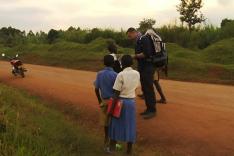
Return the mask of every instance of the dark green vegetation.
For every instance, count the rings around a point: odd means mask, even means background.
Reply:
[[[59,42],[52,44],[32,44],[20,45],[13,48],[7,48],[5,47],[1,49],[8,54],[13,55],[17,53],[21,54],[21,59],[28,63],[48,65],[52,66],[56,66],[70,68],[87,70],[96,71],[102,68],[103,66],[101,61],[104,55],[107,54],[107,44],[109,40],[100,38],[99,38],[87,44],[83,44],[72,42]],[[133,50],[126,48],[119,48],[120,53],[132,53]]]
[[[234,38],[222,40],[202,50],[194,50],[184,49],[175,44],[168,44],[168,50],[170,53],[169,57],[170,61],[169,68],[169,78],[179,80],[192,81],[209,82],[213,83],[234,84],[234,60],[233,62],[234,56]]]
[[[220,41],[202,50],[194,50],[183,48],[177,44],[173,43],[167,43],[167,49],[169,53],[169,79],[188,81],[208,82],[213,83],[234,84],[234,38],[233,38]],[[4,51],[8,54],[12,54],[20,53],[21,59],[28,63],[39,64],[62,67],[86,70],[97,71],[103,67],[102,62],[102,58],[107,52],[106,47],[109,40],[106,39],[99,38],[88,44],[82,44],[71,42],[58,42],[54,44],[29,44],[17,46],[13,48],[9,48],[3,47]],[[119,48],[120,53],[127,53],[129,54],[134,53],[133,49],[125,48]]]
[[[87,44],[97,39],[98,38],[111,39],[115,40],[118,45],[122,47],[133,47],[133,43],[127,40],[126,35],[124,30],[117,31],[110,29],[100,29],[96,28],[88,30],[89,29],[84,29],[71,27],[66,30],[56,30],[52,29],[47,33],[41,31],[35,33],[31,31],[27,33],[11,27],[5,27],[0,29],[0,44],[6,47],[13,47],[17,46],[21,44],[53,44],[59,42],[71,42],[83,44]],[[159,28],[154,28],[162,37],[165,42],[176,43],[183,47],[193,49],[203,49],[216,42],[225,39],[229,38],[234,37],[234,20],[224,19],[222,22],[220,27],[215,27],[211,25],[202,26],[194,27],[190,33],[189,28],[175,25],[166,25]],[[143,19],[139,24],[139,30],[143,32],[148,28],[153,27],[156,21],[152,19]]]
[[[126,54],[133,54],[134,52],[133,47],[135,46],[126,37],[125,31],[116,31],[108,29],[103,30],[95,28],[91,30],[85,30],[78,28],[70,27],[67,31],[59,30],[51,30],[47,33],[39,32],[35,34],[31,31],[27,34],[19,30],[12,28],[4,28],[0,29],[0,52],[4,52],[9,55],[20,54],[22,60],[27,63],[47,65],[86,70],[96,71],[102,69],[102,58],[107,52],[106,48],[108,43],[109,42],[114,40],[119,46],[119,53]],[[170,25],[159,28],[155,28],[157,31],[167,43],[167,48],[169,55],[169,79],[205,82],[229,84],[234,84],[234,43],[234,20],[224,19],[221,24],[220,28],[212,26],[200,27],[196,27],[190,32],[188,28],[180,26],[172,26]],[[140,24],[139,30],[144,30],[144,28],[153,26],[156,21],[144,19]]]

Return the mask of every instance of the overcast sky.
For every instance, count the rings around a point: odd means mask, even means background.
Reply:
[[[60,29],[66,29],[70,26],[86,28],[91,28],[98,27],[103,28],[126,29],[131,26],[137,27],[140,20],[144,18],[154,18],[157,22],[157,26],[178,22],[179,15],[176,10],[176,5],[178,5],[181,0],[0,0],[0,27],[7,26],[12,26],[24,30],[40,31],[39,30],[47,31],[51,28]],[[204,7],[202,11],[207,19],[208,18],[207,22],[218,26],[223,18],[230,18],[234,19],[234,0],[204,0]]]

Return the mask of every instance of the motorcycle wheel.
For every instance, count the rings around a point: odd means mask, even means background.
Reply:
[[[12,74],[15,76],[17,76],[17,75],[14,70],[12,70]]]
[[[24,70],[21,68],[19,69],[21,77],[24,78],[25,77]]]

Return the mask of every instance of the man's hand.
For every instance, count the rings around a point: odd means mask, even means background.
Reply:
[[[145,58],[145,57],[144,53],[140,53],[135,55],[135,59],[140,59]]]
[[[136,55],[132,55],[130,56],[134,59],[138,59],[136,57]]]

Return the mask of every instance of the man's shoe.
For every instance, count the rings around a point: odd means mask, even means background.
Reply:
[[[104,150],[104,151],[106,154],[110,154],[111,155],[115,153],[109,149],[111,148],[109,148],[109,147],[105,147]]]
[[[140,113],[141,116],[145,115],[149,112],[146,110],[144,112]]]
[[[144,94],[139,94],[138,97],[142,99],[146,99],[145,98]]]
[[[161,99],[157,101],[157,103],[162,104],[167,104],[167,101],[165,99]]]
[[[149,112],[144,115],[143,116],[144,119],[150,119],[156,116],[156,112]]]

